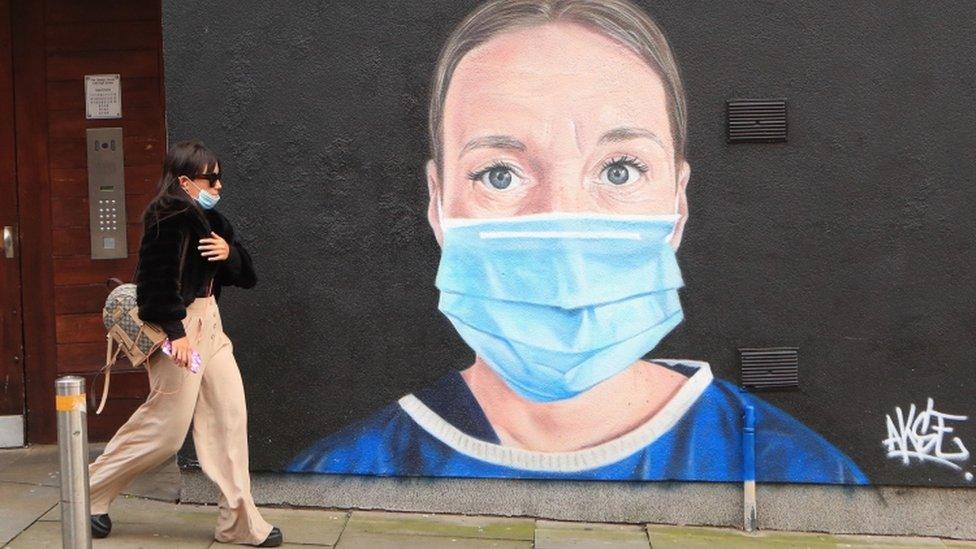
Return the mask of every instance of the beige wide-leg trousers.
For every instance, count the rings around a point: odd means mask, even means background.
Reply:
[[[107,513],[110,503],[136,477],[172,458],[182,445],[192,420],[194,442],[198,459],[205,474],[218,485],[221,494],[215,539],[222,542],[260,544],[266,539],[273,527],[260,516],[251,496],[249,471],[245,397],[241,378],[229,338],[223,333],[221,319],[214,298],[196,298],[188,308],[184,325],[192,347],[200,354],[203,364],[198,374],[177,365],[161,351],[154,354],[147,368],[150,381],[150,395],[108,443],[103,454],[90,465],[91,514]]]

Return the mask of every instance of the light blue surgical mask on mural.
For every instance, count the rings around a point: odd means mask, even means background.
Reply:
[[[443,247],[436,283],[441,293],[439,307],[466,342],[515,392],[532,401],[545,402],[570,398],[623,371],[650,350],[682,321],[683,315],[677,290],[684,285],[671,241],[679,215],[627,216],[557,213],[498,219],[442,219]]]

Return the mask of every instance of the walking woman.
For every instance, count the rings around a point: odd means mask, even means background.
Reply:
[[[229,221],[214,209],[223,187],[219,162],[215,154],[198,141],[180,142],[168,151],[157,195],[144,213],[144,234],[140,247],[136,283],[140,319],[161,326],[171,343],[166,352],[156,352],[147,365],[151,391],[147,400],[117,432],[100,457],[90,467],[92,536],[105,538],[113,528],[107,512],[111,502],[134,478],[171,458],[181,446],[192,420],[194,445],[204,473],[218,485],[221,494],[215,540],[270,548],[282,544],[282,532],[262,519],[250,494],[245,396],[231,341],[224,334],[216,302],[222,286],[254,287],[256,280],[250,257],[235,235]]]

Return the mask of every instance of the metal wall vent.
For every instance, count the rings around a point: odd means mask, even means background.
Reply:
[[[727,101],[727,116],[728,138],[729,143],[752,142],[787,142],[787,108],[786,99],[735,99]]]
[[[798,372],[798,347],[773,347],[771,348],[744,348],[738,349],[739,353],[741,373],[741,386],[747,389],[782,389],[795,388],[799,387]]]

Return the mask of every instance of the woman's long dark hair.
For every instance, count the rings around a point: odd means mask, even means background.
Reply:
[[[192,209],[197,215],[203,217],[203,212],[180,186],[179,177],[184,176],[191,178],[206,172],[208,168],[215,168],[219,163],[217,155],[198,140],[190,140],[177,143],[168,150],[163,166],[162,174],[157,186],[157,193],[143,214],[143,220],[146,231],[157,226],[161,221]]]

